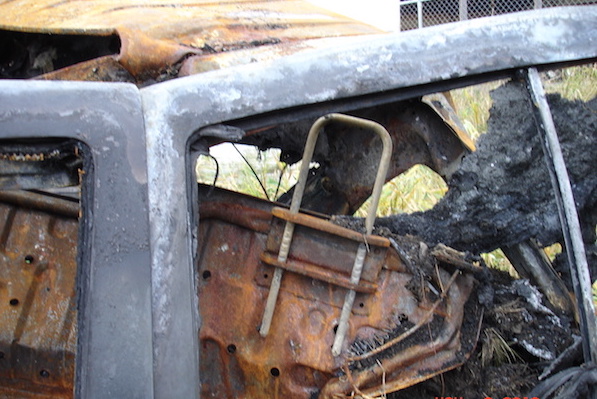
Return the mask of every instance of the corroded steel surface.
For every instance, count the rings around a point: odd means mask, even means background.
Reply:
[[[269,222],[276,222],[269,205],[232,192],[216,190],[200,204],[200,243],[197,268],[199,304],[203,322],[200,332],[201,394],[206,397],[234,397],[238,398],[279,397],[309,398],[322,392],[322,397],[329,397],[333,394],[349,394],[354,386],[345,377],[337,378],[350,364],[356,387],[373,392],[381,389],[382,373],[387,375],[385,388],[389,391],[403,388],[462,363],[476,341],[479,314],[472,312],[472,328],[464,329],[464,307],[472,288],[473,279],[469,276],[460,276],[458,270],[451,280],[449,273],[440,268],[438,272],[446,289],[445,298],[418,297],[409,285],[414,276],[393,249],[383,245],[375,250],[386,254],[384,264],[369,263],[363,275],[369,280],[375,280],[375,291],[357,293],[342,354],[334,358],[331,349],[346,290],[339,278],[343,268],[350,269],[352,262],[337,256],[337,251],[353,254],[341,240],[352,241],[339,235],[323,232],[314,238],[308,220],[303,220],[303,231],[296,230],[288,260],[299,257],[303,262],[326,272],[324,278],[310,272],[308,267],[303,270],[286,269],[269,334],[263,338],[258,331],[274,268],[263,261],[263,254],[275,246],[275,228],[266,228]],[[360,347],[374,348],[391,332],[404,327],[415,328],[418,324],[420,329],[414,341],[405,340],[402,344],[389,342],[390,349],[381,356],[384,366],[383,372],[376,366],[357,364],[350,359]],[[382,245],[385,238],[375,237]],[[228,212],[233,203],[235,212]],[[327,267],[313,264],[328,263]],[[319,224],[330,223],[320,219]]]
[[[273,208],[272,213],[275,217],[272,221],[271,228],[269,232],[265,250],[261,255],[261,260],[265,263],[360,292],[372,293],[377,289],[376,282],[383,263],[386,259],[389,241],[378,236],[363,236],[356,232],[330,223],[312,216],[297,214],[293,214],[282,208]],[[356,284],[350,284],[351,271],[360,241],[368,244],[370,249],[363,268],[362,281]],[[283,262],[276,260],[281,244],[282,235],[285,225],[284,221],[292,221],[295,225],[291,248],[287,261]]]
[[[99,67],[96,60],[88,61],[59,73],[51,73],[46,77],[55,79],[102,80],[124,80],[119,70],[121,66],[139,81],[146,82],[159,76],[163,79],[178,76],[179,67],[187,75],[237,64],[241,64],[293,53],[305,46],[296,43],[308,39],[378,33],[377,29],[301,1],[255,1],[239,0],[222,2],[204,1],[179,1],[172,3],[97,0],[84,2],[49,0],[43,1],[17,0],[0,4],[0,29],[49,34],[93,35],[108,36],[116,33],[120,37],[121,45],[120,53],[112,58],[118,61],[119,65],[110,65],[103,61]],[[257,49],[254,54],[240,53],[238,57],[230,54],[231,50],[248,49]],[[182,65],[173,66],[188,57],[192,57]],[[219,53],[227,53],[220,64]],[[100,67],[109,68],[110,73],[101,72]]]
[[[89,283],[81,286],[90,308],[102,311],[84,315],[86,332],[81,340],[89,350],[80,357],[87,373],[82,380],[84,394],[100,396],[110,389],[124,397],[151,397],[155,386],[156,397],[190,397],[194,395],[172,395],[174,389],[196,383],[195,358],[186,355],[196,349],[196,330],[192,330],[195,314],[192,310],[190,254],[194,235],[187,213],[192,206],[184,190],[189,181],[185,174],[189,140],[194,132],[207,125],[319,102],[328,102],[327,106],[338,106],[332,101],[355,96],[372,96],[369,100],[389,102],[376,94],[383,91],[394,95],[405,87],[493,72],[499,73],[530,64],[545,64],[594,57],[595,8],[576,13],[560,10],[538,14],[541,18],[510,16],[495,24],[488,22],[474,28],[474,23],[456,24],[442,32],[432,29],[416,34],[353,42],[350,46],[335,47],[311,57],[291,58],[267,66],[255,65],[154,86],[141,92],[145,106],[142,114],[137,92],[124,85],[114,87],[42,84],[38,82],[2,82],[0,107],[3,114],[2,127],[9,137],[41,137],[51,132],[84,138],[96,151],[94,177],[94,208],[89,207],[87,216],[94,233],[88,244],[95,252],[87,257]],[[251,317],[252,303],[228,304],[223,297],[212,305],[219,312],[236,309],[230,316]],[[226,351],[212,352],[213,364],[204,363],[217,379],[220,355],[238,351],[237,346],[225,346]],[[241,275],[218,273],[240,292],[247,287],[237,283]],[[148,160],[141,149],[146,146],[137,121],[145,117]],[[259,373],[279,377],[284,374],[274,366]],[[115,225],[122,229],[120,245],[113,246]],[[95,115],[105,115],[119,122],[116,127]],[[229,246],[244,237],[233,236],[219,248]],[[422,94],[439,90],[431,85],[420,89]],[[150,282],[153,313],[147,311]],[[317,380],[315,385],[323,384],[321,373],[308,375]],[[149,256],[147,231],[151,232],[152,252]],[[238,359],[225,364],[238,371]],[[110,136],[105,136],[104,126],[111,126]],[[211,272],[199,276],[209,282]],[[243,266],[247,258],[239,257],[238,264]],[[153,319],[148,314],[153,315],[154,335],[149,327]],[[150,279],[147,264],[153,265]],[[300,298],[302,288],[293,294]],[[243,314],[234,306],[248,310]],[[229,326],[236,321],[225,319]]]
[[[198,373],[193,360],[185,362],[184,353],[176,354],[177,363],[167,364],[179,381],[177,387],[168,387],[170,395],[154,396],[154,372],[150,254],[147,194],[147,159],[141,102],[138,89],[130,84],[97,84],[76,82],[1,81],[0,86],[0,128],[3,144],[23,143],[35,146],[61,148],[62,144],[76,142],[83,161],[81,177],[81,224],[69,237],[77,238],[77,318],[83,322],[77,324],[77,344],[75,389],[77,397],[149,398],[156,397],[196,397],[195,381]],[[190,307],[185,312],[186,320],[193,319],[194,313]],[[47,234],[32,241],[36,244],[52,237]],[[194,334],[181,340],[186,344],[193,341]],[[42,224],[39,232],[44,233],[46,225]],[[55,354],[51,359],[60,360]]]
[[[57,200],[51,197],[44,201],[43,195],[22,192],[2,193],[0,199],[0,326],[0,396],[26,398],[70,398],[73,394],[74,373],[77,333],[77,317],[75,287],[78,220],[75,202]]]

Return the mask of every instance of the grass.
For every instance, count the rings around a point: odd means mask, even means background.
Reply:
[[[385,185],[381,195],[377,215],[380,216],[387,216],[399,213],[410,213],[418,211],[424,211],[430,209],[443,197],[447,190],[447,185],[441,177],[429,168],[423,165],[417,165],[401,175],[394,178]],[[366,216],[370,203],[368,199],[354,215],[362,217]]]
[[[572,100],[578,100],[587,101],[597,96],[597,63],[583,66],[564,69],[551,73],[544,74],[545,90],[552,93],[559,93],[565,98]]]
[[[484,330],[482,339],[483,343],[481,350],[481,361],[483,366],[493,365],[498,366],[508,363],[515,363],[521,360],[520,356],[516,352],[511,346],[511,344],[506,341],[496,328],[491,327]]]
[[[452,97],[454,101],[456,111],[471,138],[476,141],[479,137],[487,131],[487,122],[489,117],[489,113],[492,103],[490,96],[490,92],[504,83],[505,81],[502,80],[458,89],[451,91]]]

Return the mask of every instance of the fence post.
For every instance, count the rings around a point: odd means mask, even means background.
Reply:
[[[422,4],[422,0],[417,0],[417,9],[418,23],[418,27],[419,29],[423,27],[423,21]]]
[[[397,14],[398,22],[398,30],[396,31],[400,32],[402,30],[401,25],[401,10],[402,4],[401,6],[401,1],[398,1],[398,16]]]
[[[541,9],[542,7],[542,0],[534,0],[534,9]]]
[[[459,0],[459,20],[461,21],[466,20],[468,19],[468,15],[467,0]]]

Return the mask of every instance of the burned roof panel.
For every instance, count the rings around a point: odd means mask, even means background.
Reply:
[[[197,45],[196,40],[213,40],[225,42],[236,37],[240,33],[244,39],[248,32],[255,36],[273,34],[290,39],[301,39],[326,36],[337,36],[352,34],[375,33],[376,29],[302,1],[253,1],[241,0],[218,2],[201,0],[197,1],[156,2],[136,1],[111,1],[99,0],[82,2],[49,0],[44,1],[17,0],[0,4],[1,16],[0,27],[7,29],[51,33],[109,33],[120,27],[124,27],[141,32],[156,39],[174,40],[186,45]]]
[[[219,54],[244,49],[244,53],[237,58],[228,54],[224,65],[250,62],[253,58],[246,54],[256,48],[260,59],[294,52],[301,47],[296,44],[307,39],[379,33],[377,29],[301,1],[250,1],[242,0],[222,2],[201,1],[153,2],[127,1],[47,1],[17,0],[0,4],[0,30],[38,34],[44,44],[48,35],[71,35],[74,43],[90,36],[107,37],[118,35],[121,43],[119,54],[117,49],[113,56],[138,84],[144,85],[178,76],[181,61],[190,56],[206,57],[194,60],[184,73],[191,74],[221,67],[214,59]],[[130,80],[117,73],[118,64],[89,62],[57,72],[46,62],[42,77],[50,79],[103,80]],[[39,56],[47,58],[68,58],[52,47],[10,42],[6,45],[26,47],[30,54],[29,67],[20,75],[41,75],[30,71]],[[101,68],[109,70],[94,76],[87,71]],[[107,55],[99,50],[96,58]],[[7,77],[23,77],[17,74]]]

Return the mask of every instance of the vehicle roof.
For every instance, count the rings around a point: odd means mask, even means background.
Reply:
[[[378,29],[300,0],[261,1],[243,0],[213,1],[203,0],[166,2],[130,0],[119,1],[103,0],[80,1],[42,0],[15,0],[0,3],[0,30],[46,34],[106,36],[118,35],[121,42],[120,54],[116,58],[136,79],[144,81],[148,71],[161,71],[183,60],[187,64],[170,77],[193,74],[213,69],[286,55],[304,48],[303,42],[310,39],[380,33]],[[95,80],[87,75],[81,76],[82,67],[66,73],[50,75],[50,79]]]
[[[143,33],[155,39],[172,40],[188,46],[202,47],[203,43],[232,43],[236,40],[256,40],[275,37],[290,39],[299,39],[369,33],[379,31],[372,27],[300,0],[284,0],[268,1],[238,0],[218,1],[202,0],[165,2],[159,1],[119,0],[66,1],[53,0],[14,0],[0,4],[0,28],[44,33],[97,34],[109,34],[122,27]]]

